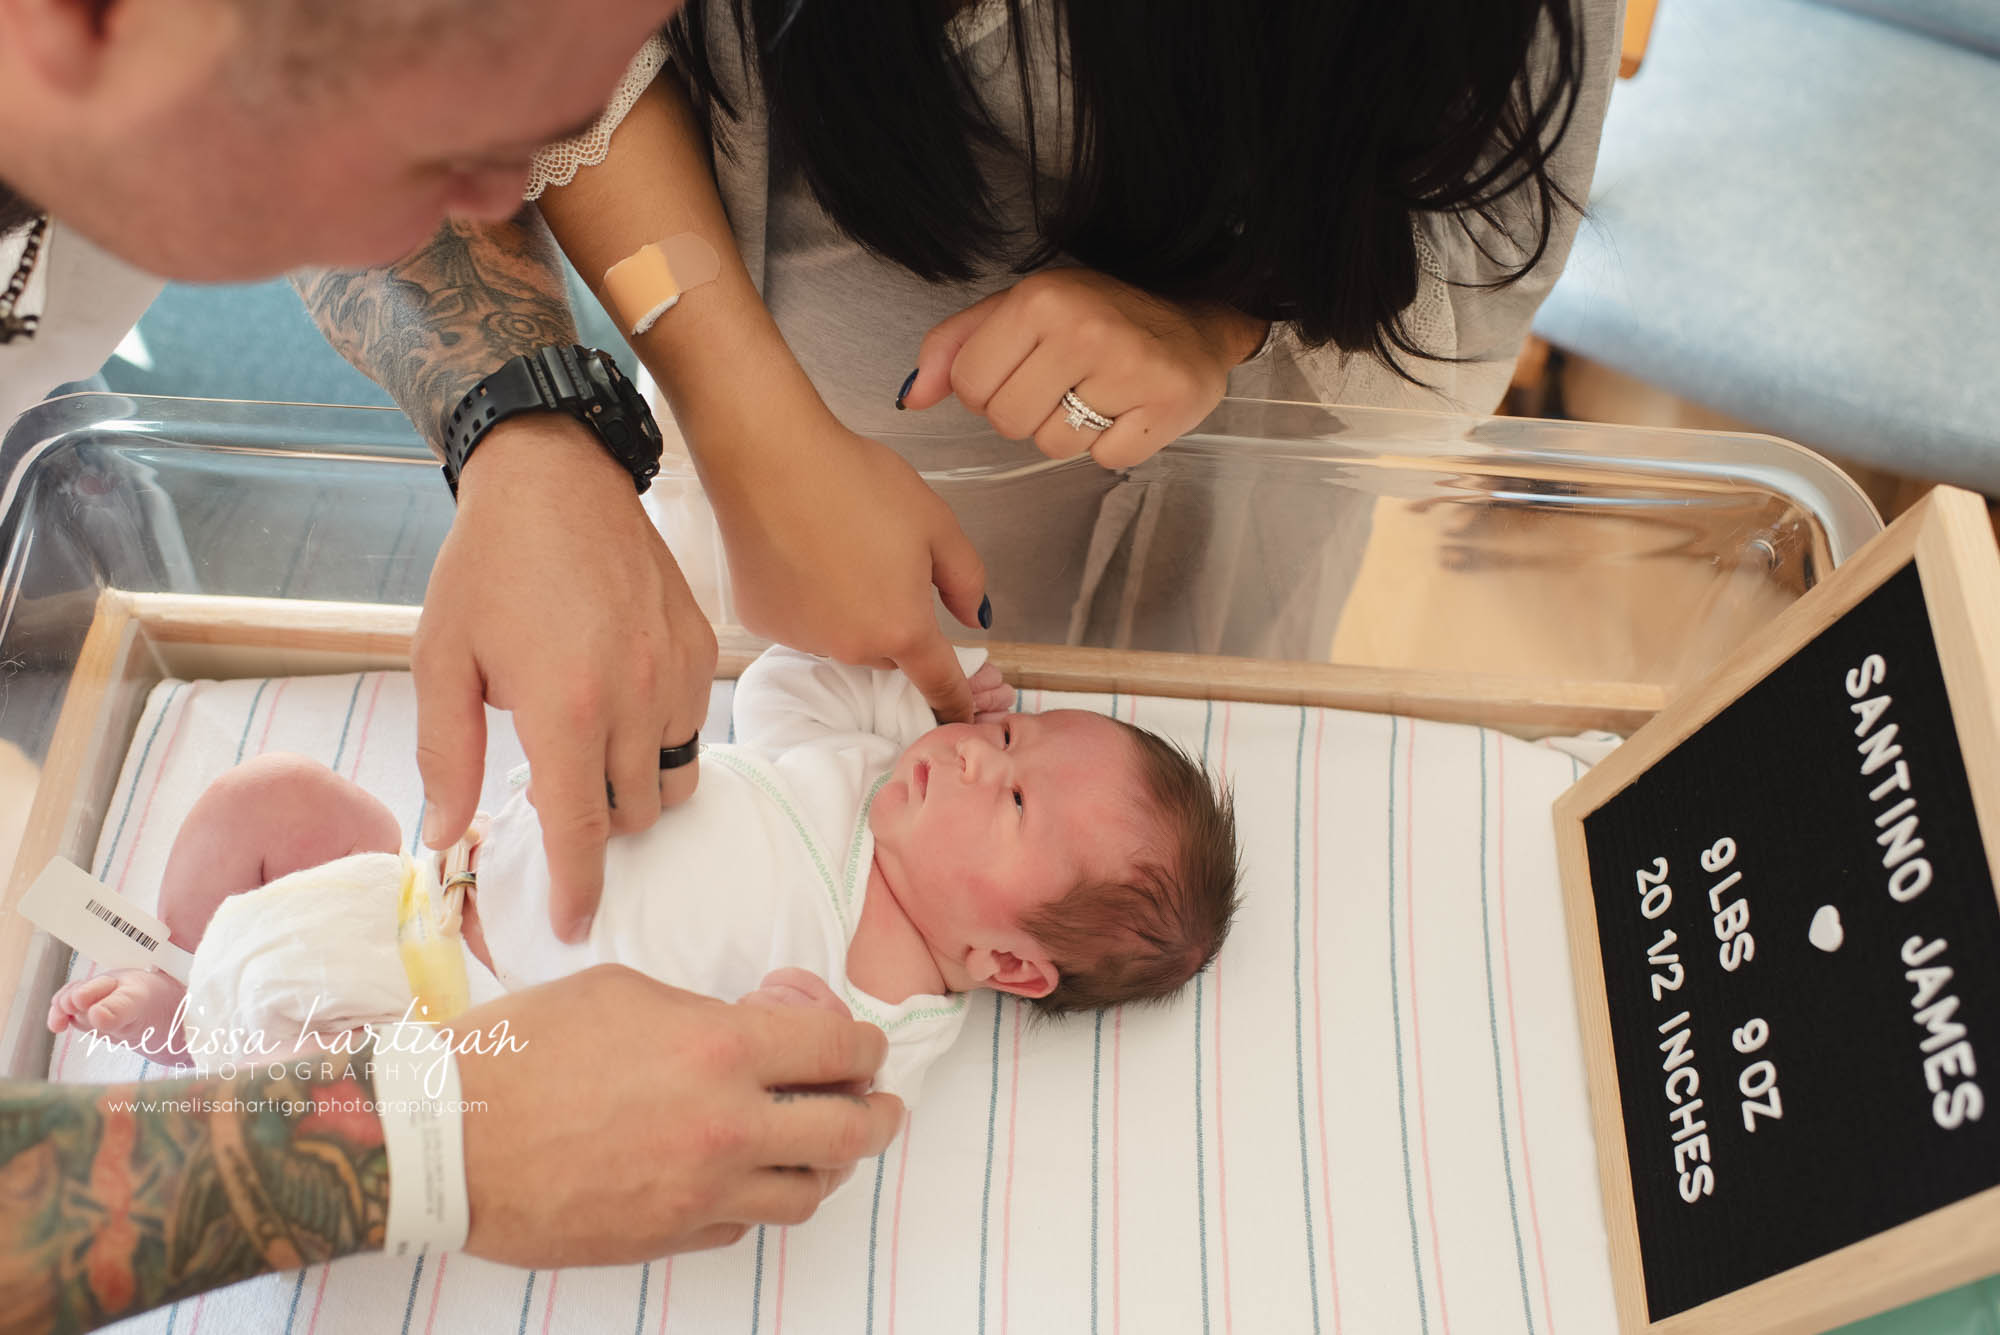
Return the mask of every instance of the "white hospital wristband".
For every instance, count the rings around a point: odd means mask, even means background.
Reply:
[[[462,1101],[455,1055],[431,1025],[408,1023],[380,1028],[373,1056],[374,1092],[382,1122],[390,1178],[384,1245],[388,1254],[404,1258],[428,1249],[453,1250],[463,1247],[469,1228],[469,1202],[464,1159]]]

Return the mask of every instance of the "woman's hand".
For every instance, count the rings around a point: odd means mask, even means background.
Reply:
[[[936,619],[930,591],[934,584],[949,611],[968,627],[987,624],[984,565],[950,510],[912,467],[879,442],[857,436],[821,410],[810,423],[783,431],[793,448],[786,466],[741,476],[704,468],[703,479],[727,548],[737,612],[746,629],[793,647],[855,665],[903,669],[943,721],[967,721],[973,717],[973,691]]]
[[[1032,439],[1051,458],[1065,458],[1088,450],[1104,468],[1131,467],[1193,428],[1217,405],[1225,390],[1229,370],[1256,351],[1269,325],[1224,307],[1179,305],[1084,268],[1043,270],[951,317],[933,328],[922,343],[915,379],[902,401],[907,408],[926,409],[952,394],[1009,439]],[[1071,389],[1087,406],[1114,422],[1107,430],[1070,426],[1062,399]]]

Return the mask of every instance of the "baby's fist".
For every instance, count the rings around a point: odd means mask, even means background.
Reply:
[[[772,971],[763,978],[758,989],[744,995],[740,1000],[745,1005],[776,1007],[794,1006],[821,1008],[848,1020],[852,1018],[849,1009],[818,975],[801,968],[789,967]]]
[[[985,663],[968,678],[973,694],[973,708],[976,722],[986,722],[997,716],[1010,711],[1015,699],[1015,689],[1005,682],[998,668],[989,661]]]

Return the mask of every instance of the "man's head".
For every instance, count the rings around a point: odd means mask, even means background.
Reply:
[[[603,106],[633,54],[679,0],[566,0],[560,7],[526,0],[0,0],[0,180],[127,261],[163,276],[202,280],[266,276],[305,264],[359,265],[386,262],[417,246],[446,215],[499,219],[517,211],[530,157],[541,145],[583,128]]]
[[[1090,712],[1057,711],[934,729],[901,756],[869,813],[878,862],[892,892],[926,942],[952,990],[992,987],[1035,1001],[1046,1011],[1059,1012],[1170,997],[1214,956],[1233,916],[1239,871],[1232,805],[1192,758],[1156,736]]]

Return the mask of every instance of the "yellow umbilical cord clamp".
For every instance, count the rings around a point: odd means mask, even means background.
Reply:
[[[416,1004],[411,1018],[433,1024],[449,1022],[470,1007],[469,986],[461,939],[464,897],[476,885],[476,874],[469,869],[471,851],[478,838],[470,834],[441,857],[427,853],[420,863],[406,858],[404,880],[399,902],[397,932],[399,955]]]

